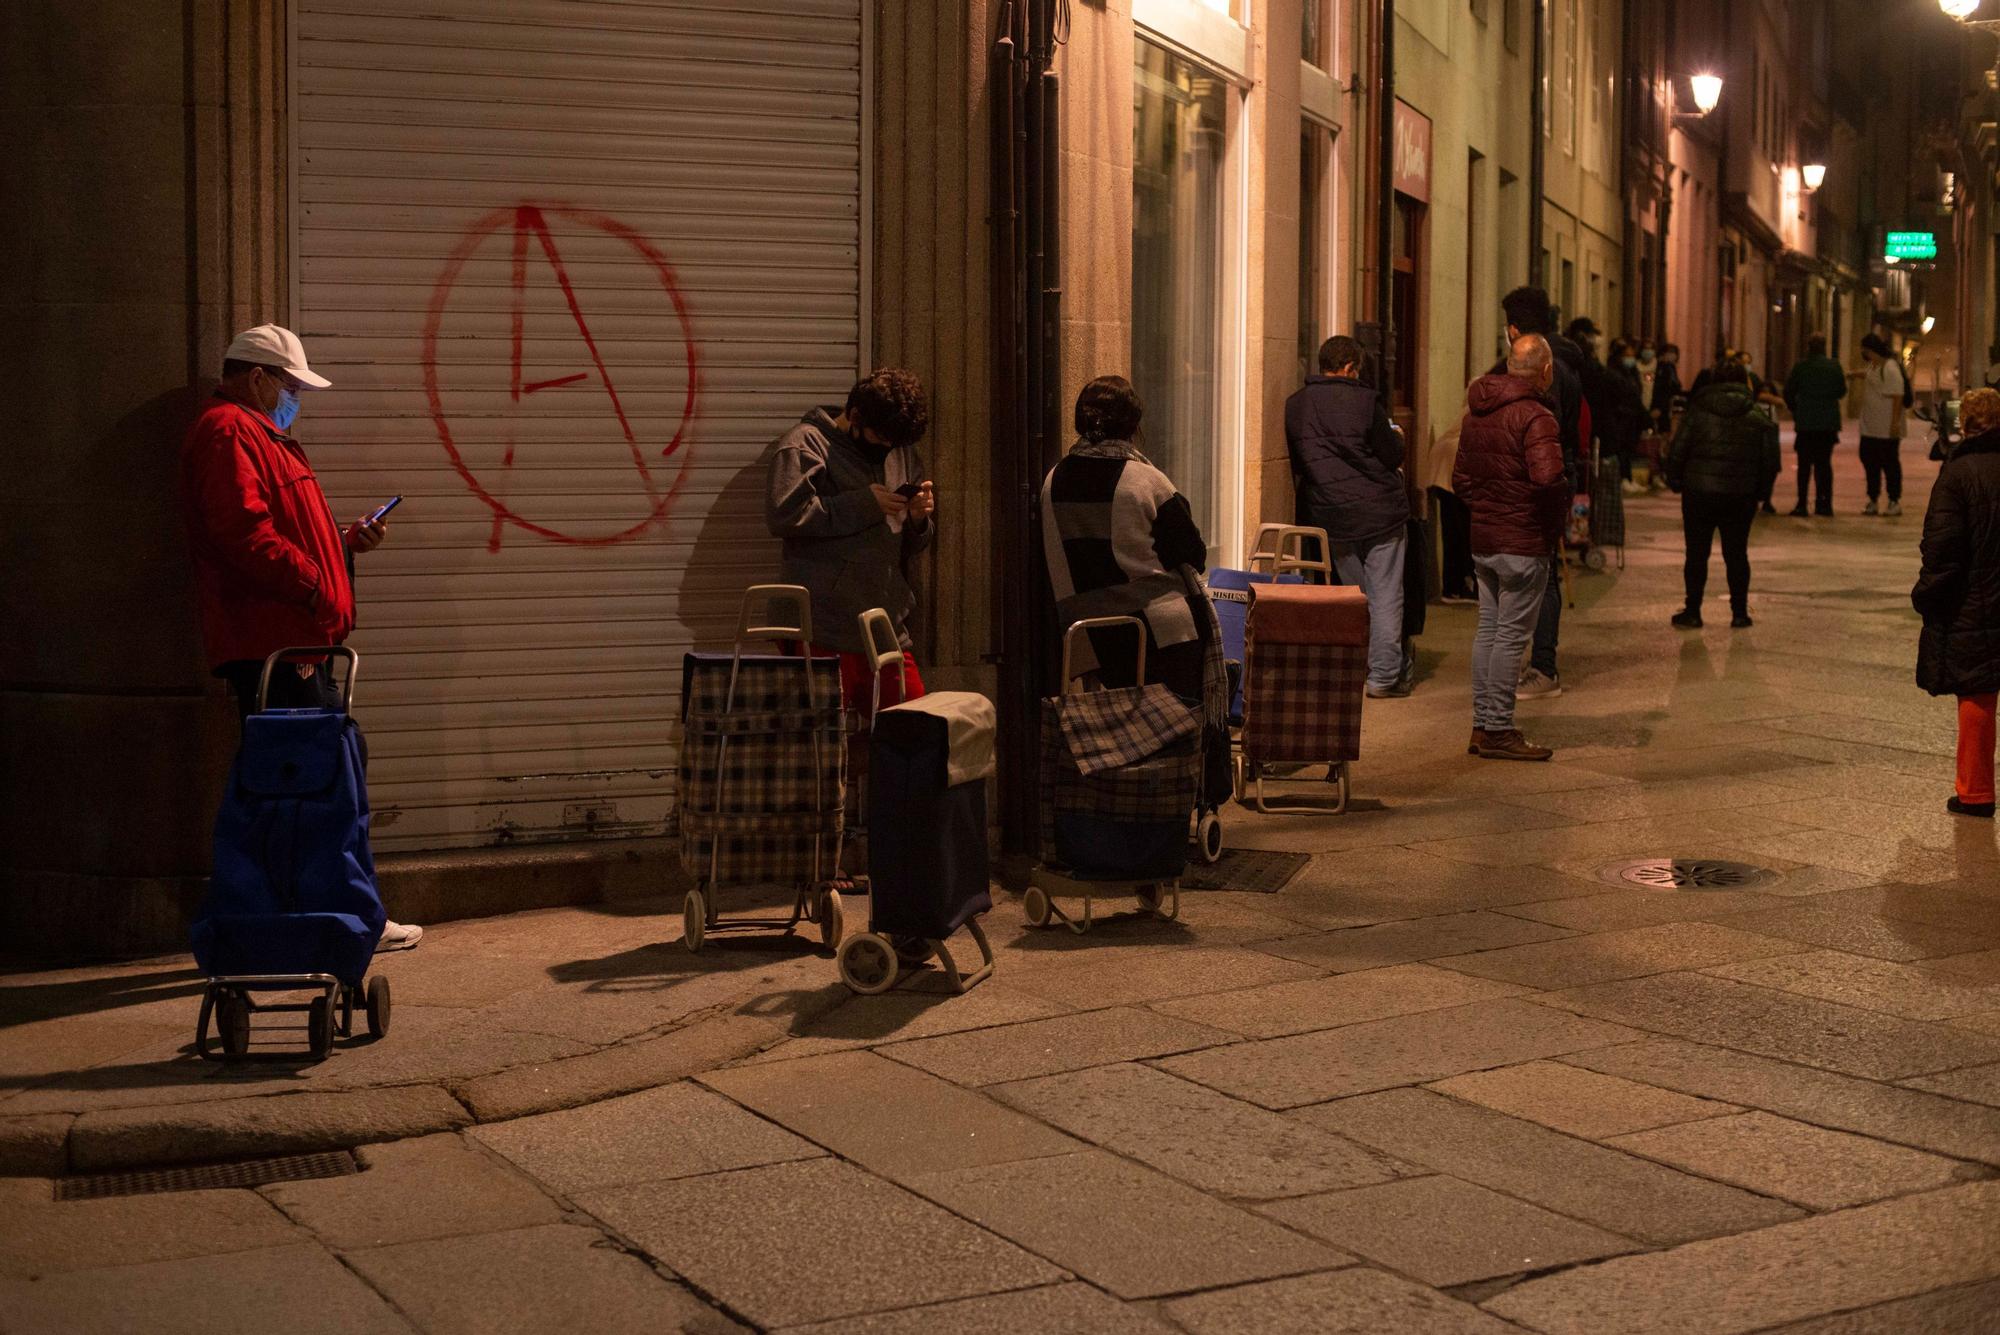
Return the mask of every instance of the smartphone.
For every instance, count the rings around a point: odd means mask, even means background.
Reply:
[[[906,483],[896,489],[896,494],[906,499],[912,499],[919,494],[921,487],[920,483]]]
[[[402,502],[403,496],[399,494],[393,497],[371,514],[366,522],[372,524],[377,523]]]

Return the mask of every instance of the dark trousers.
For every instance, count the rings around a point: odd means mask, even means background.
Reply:
[[[281,662],[273,667],[266,704],[271,708],[339,708],[341,693],[334,674],[326,663],[314,666],[311,676],[300,676],[297,665]],[[241,721],[256,711],[258,687],[263,663],[257,660],[236,660],[221,664],[213,673],[228,682]]]
[[[1798,475],[1797,482],[1797,503],[1800,510],[1806,507],[1810,482],[1816,491],[1816,508],[1822,514],[1830,514],[1832,510],[1832,454],[1840,433],[1836,430],[1802,430],[1797,433],[1796,446]]]
[[[1436,500],[1441,542],[1441,586],[1446,595],[1477,596],[1470,540],[1470,512],[1463,502],[1453,494],[1440,488],[1431,488],[1431,494]]]
[[[1860,458],[1865,470],[1866,488],[1869,500],[1873,502],[1882,494],[1885,484],[1889,502],[1899,502],[1902,489],[1902,472],[1899,455],[1900,441],[1893,438],[1864,437],[1860,441]]]
[[[1683,518],[1686,552],[1684,573],[1687,611],[1699,613],[1702,605],[1714,537],[1719,533],[1733,613],[1746,613],[1750,574],[1747,544],[1757,506],[1755,498],[1683,496]]]

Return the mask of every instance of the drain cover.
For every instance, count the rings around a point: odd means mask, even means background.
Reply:
[[[1274,893],[1282,889],[1310,860],[1309,855],[1276,851],[1245,849],[1226,849],[1216,864],[1207,867],[1192,856],[1181,877],[1182,888],[1191,890],[1234,891]]]
[[[57,1180],[55,1195],[57,1200],[77,1200],[119,1196],[228,1188],[251,1188],[270,1184],[354,1175],[360,1169],[351,1151],[337,1151],[220,1163],[69,1177]]]
[[[1773,875],[1772,871],[1749,864],[1717,859],[1685,858],[1668,858],[1616,864],[1605,871],[1605,879],[1618,883],[1626,883],[1659,889],[1692,890],[1728,890],[1742,888],[1763,882]]]

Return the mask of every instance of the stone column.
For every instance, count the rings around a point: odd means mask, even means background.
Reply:
[[[207,865],[210,822],[235,731],[219,686],[204,673],[177,490],[178,442],[234,327],[285,316],[284,0],[11,0],[0,12],[0,246],[13,261],[0,276],[0,353],[18,388],[0,461],[0,627],[0,915],[0,942],[35,956],[120,954],[178,948]]]

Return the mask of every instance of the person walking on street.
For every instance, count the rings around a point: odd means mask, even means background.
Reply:
[[[1864,467],[1868,500],[1862,514],[1877,515],[1879,501],[1886,487],[1887,505],[1878,512],[1892,517],[1901,515],[1902,472],[1899,455],[1908,387],[1904,371],[1888,344],[1871,332],[1860,344],[1867,367],[1862,379],[1860,418],[1860,457]]]
[[[1958,699],[1957,789],[1945,806],[1954,814],[1992,819],[1995,808],[1996,694],[2000,690],[2000,393],[1982,387],[1966,394],[1962,407],[1963,439],[1942,467],[1931,492],[1921,544],[1922,570],[1910,596],[1924,623],[1919,645],[1917,683],[1933,696],[1952,695]]]
[[[1554,311],[1544,288],[1522,287],[1509,292],[1502,300],[1510,345],[1526,333],[1543,335],[1556,361],[1551,389],[1553,410],[1557,420],[1567,492],[1563,509],[1580,489],[1581,467],[1592,437],[1592,410],[1585,393],[1590,358],[1577,343],[1554,332]],[[1560,572],[1561,557],[1559,544],[1549,550],[1550,578],[1544,582],[1542,603],[1537,616],[1528,665],[1521,675],[1518,694],[1523,699],[1556,697],[1564,692],[1557,657],[1562,607]],[[1572,323],[1572,327],[1595,332],[1595,325],[1587,320]],[[1492,374],[1507,374],[1508,361],[1495,366]]]
[[[1847,387],[1844,367],[1828,354],[1826,337],[1816,334],[1807,340],[1807,355],[1792,368],[1786,379],[1783,398],[1794,419],[1797,466],[1797,503],[1790,515],[1806,518],[1809,483],[1816,492],[1815,513],[1820,516],[1832,516],[1832,454],[1840,435],[1843,403]]]
[[[1663,468],[1670,488],[1681,495],[1685,540],[1686,607],[1672,618],[1672,624],[1685,629],[1702,627],[1701,611],[1712,543],[1719,530],[1732,610],[1732,629],[1751,626],[1747,600],[1751,574],[1746,545],[1761,495],[1766,494],[1781,465],[1778,425],[1752,396],[1743,366],[1725,363],[1694,397],[1668,449]]]
[[[1520,664],[1551,573],[1550,554],[1559,542],[1570,497],[1557,418],[1546,397],[1556,382],[1556,360],[1547,339],[1528,333],[1513,340],[1505,373],[1488,373],[1470,386],[1453,486],[1471,513],[1473,556],[1479,592],[1479,620],[1472,651],[1473,730],[1467,752],[1484,758],[1545,762],[1553,751],[1526,741],[1514,722]]]
[[[301,341],[290,329],[268,323],[239,333],[225,351],[220,381],[182,443],[180,481],[207,658],[213,675],[229,683],[241,721],[255,711],[263,665],[270,654],[284,648],[341,645],[355,626],[354,557],[375,550],[386,537],[386,522],[372,514],[341,528],[299,441],[291,433],[302,391],[328,389],[332,383],[309,367]],[[328,663],[280,663],[271,674],[266,704],[275,708],[339,708],[341,697]],[[422,927],[389,921],[376,947],[379,952],[411,948],[422,938]]]
[[[1334,566],[1342,582],[1362,589],[1369,603],[1370,630],[1366,692],[1372,698],[1396,698],[1410,695],[1411,660],[1403,633],[1404,587],[1409,501],[1403,474],[1404,444],[1392,427],[1381,395],[1358,378],[1364,350],[1354,337],[1329,337],[1318,352],[1319,371],[1285,403],[1285,430],[1292,467],[1308,523],[1327,532]]]

